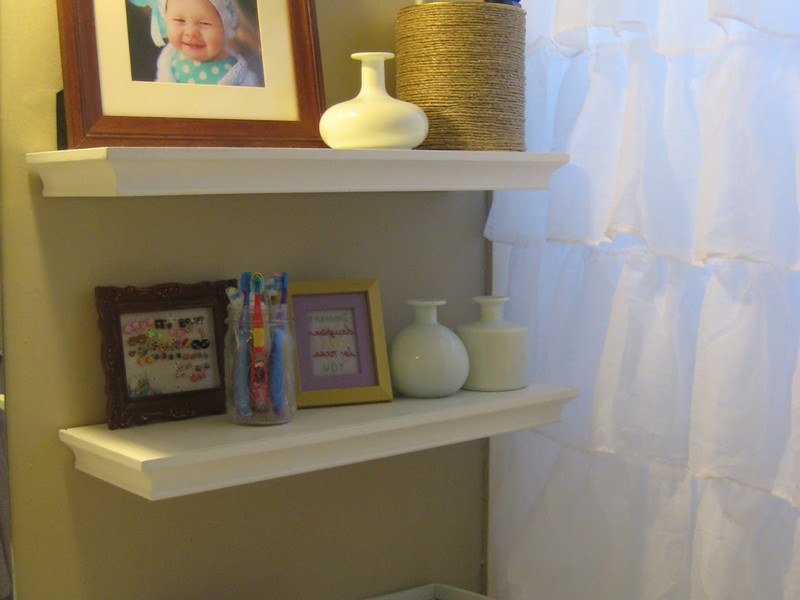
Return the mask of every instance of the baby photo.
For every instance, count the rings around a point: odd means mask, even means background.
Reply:
[[[251,86],[264,87],[264,78],[256,0],[127,0],[127,16],[132,80],[209,85]]]

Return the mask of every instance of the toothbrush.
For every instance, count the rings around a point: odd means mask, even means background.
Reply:
[[[272,288],[278,297],[278,304],[286,304],[286,291],[288,276],[286,272],[279,273],[275,272],[272,279]]]
[[[240,317],[238,336],[238,346],[235,363],[234,376],[234,402],[237,412],[243,416],[251,416],[249,389],[249,379],[248,372],[250,361],[250,349],[248,341],[251,327],[250,320],[249,299],[251,283],[251,272],[244,272],[240,279],[240,287],[243,297],[242,311]]]
[[[284,371],[284,332],[280,327],[276,327],[272,348],[271,361],[271,392],[274,410],[278,415],[283,416],[285,408],[286,393]],[[286,306],[286,297],[288,286],[288,276],[285,271],[281,274],[275,274],[274,281],[277,288],[276,292],[279,296],[280,318],[284,318],[284,313]]]
[[[270,358],[270,366],[271,372],[270,387],[273,405],[276,414],[282,417],[285,409],[285,391],[283,358],[284,352],[284,332],[277,326],[272,343],[272,350]]]
[[[233,305],[242,301],[242,294],[238,287],[227,287],[225,291],[229,301],[229,303]]]
[[[263,412],[268,409],[268,389],[267,358],[265,348],[265,326],[262,305],[262,295],[265,290],[265,281],[261,273],[254,273],[252,277],[252,290],[255,295],[254,302],[254,309],[252,329],[253,341],[253,351],[250,368],[250,390],[251,400],[256,410]]]

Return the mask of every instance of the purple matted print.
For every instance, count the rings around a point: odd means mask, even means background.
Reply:
[[[304,390],[326,390],[344,388],[375,386],[378,382],[373,353],[373,343],[370,325],[367,292],[358,293],[294,295],[293,302],[297,348],[301,385]]]

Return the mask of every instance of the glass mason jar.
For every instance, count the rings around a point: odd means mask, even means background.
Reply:
[[[228,328],[225,341],[225,379],[227,410],[235,423],[247,425],[273,425],[289,422],[296,412],[295,374],[294,367],[294,343],[289,324],[288,307],[284,305],[269,307],[262,301],[262,313],[269,316],[261,331],[253,327],[254,307],[249,306],[242,323],[242,305],[230,304],[228,308]]]

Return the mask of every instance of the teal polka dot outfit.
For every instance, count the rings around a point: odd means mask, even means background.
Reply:
[[[218,84],[221,79],[236,65],[236,58],[230,58],[218,61],[200,62],[189,59],[178,50],[173,59],[172,68],[173,74],[176,82],[181,83],[208,84]]]

